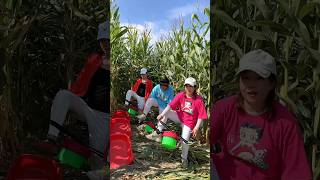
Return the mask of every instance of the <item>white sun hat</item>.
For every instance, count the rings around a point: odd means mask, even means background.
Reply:
[[[148,74],[147,73],[147,69],[146,68],[142,68],[140,71],[140,75]]]
[[[193,86],[193,87],[197,85],[196,80],[192,77],[188,77],[185,81],[184,85],[188,85],[186,84]]]
[[[276,75],[276,64],[274,58],[268,53],[260,49],[256,50],[254,50],[249,52],[242,57],[239,62],[239,70],[238,68],[237,74],[238,74],[243,71],[248,70],[254,71],[255,72],[260,76],[264,78],[267,78],[272,74]]]

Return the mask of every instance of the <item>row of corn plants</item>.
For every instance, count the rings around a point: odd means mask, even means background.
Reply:
[[[260,48],[267,50],[276,58],[278,67],[278,94],[281,99],[297,117],[303,131],[306,149],[314,175],[314,179],[320,179],[320,137],[319,133],[320,109],[320,27],[319,19],[320,11],[320,3],[317,1],[293,0],[279,1],[264,1],[260,0],[248,1],[241,1],[219,0],[211,3],[211,49],[212,69],[210,73],[212,81],[212,89],[211,93],[214,97],[214,101],[237,89],[234,75],[237,69],[239,58],[245,53],[253,49]]]

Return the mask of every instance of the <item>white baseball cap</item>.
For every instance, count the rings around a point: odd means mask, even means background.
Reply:
[[[109,34],[110,30],[110,26],[109,21],[106,21],[106,22],[99,24],[98,31],[97,40],[104,39],[110,39],[110,35]]]
[[[273,57],[268,53],[260,49],[256,50],[254,50],[249,52],[242,57],[239,62],[239,68],[237,72],[238,75],[241,71],[249,70],[256,72],[260,77],[267,78],[272,74],[276,75],[276,64]]]
[[[185,81],[184,85],[188,84],[189,85],[193,86],[193,87],[197,85],[196,80],[194,78],[190,77],[188,77]]]
[[[140,71],[140,75],[148,74],[147,73],[147,69],[146,68],[142,68]]]

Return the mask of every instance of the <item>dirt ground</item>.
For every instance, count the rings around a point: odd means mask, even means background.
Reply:
[[[181,159],[180,157],[181,153],[181,146],[175,150],[167,150],[162,147],[160,143],[148,139],[144,136],[147,134],[144,130],[144,125],[132,125],[133,139],[132,138],[133,147],[133,151],[135,158],[135,160],[133,164],[111,171],[110,174],[111,179],[180,179],[209,179],[209,147],[205,144],[200,144],[194,140],[191,140],[191,143],[189,151],[189,164],[188,168],[183,168],[180,163]]]

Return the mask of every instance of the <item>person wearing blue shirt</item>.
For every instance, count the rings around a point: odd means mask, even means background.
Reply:
[[[161,113],[172,100],[174,97],[174,91],[172,86],[170,85],[169,80],[167,77],[164,77],[160,82],[160,83],[153,88],[150,96],[146,102],[144,109],[142,114],[137,116],[137,117],[139,120],[139,122],[143,122],[141,121],[145,120],[146,116],[149,112],[152,106],[154,107],[158,107],[159,109],[159,113]]]

